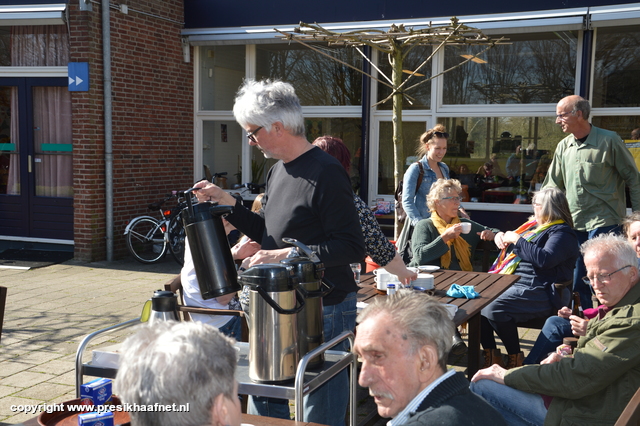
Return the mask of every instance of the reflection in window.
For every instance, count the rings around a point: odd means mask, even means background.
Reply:
[[[395,194],[394,162],[393,127],[391,122],[381,122],[379,129],[379,137],[380,143],[378,165],[378,194]],[[408,122],[404,121],[402,126],[404,143],[404,152],[402,156],[404,159],[404,169],[399,171],[399,180],[403,178],[405,172],[409,165],[418,160],[416,153],[419,142],[419,138],[426,130],[426,122]]]
[[[273,45],[256,45],[257,75],[258,80],[265,78],[278,79],[291,83],[303,106],[348,106],[361,104],[362,80],[362,74],[357,71],[306,47],[286,44],[277,44]],[[356,50],[351,48],[332,48],[320,45],[315,45],[330,55],[359,69],[362,69],[362,58]]]
[[[361,125],[361,120],[358,118],[322,118],[306,117],[305,121],[306,137],[309,142],[312,142],[318,137],[327,135],[340,138],[347,147],[351,155],[351,167],[349,172],[353,189],[357,193],[360,187],[360,181],[361,134],[362,130]],[[267,173],[272,166],[278,161],[274,159],[266,159],[260,150],[255,146],[251,148],[252,182],[260,184],[265,182]]]
[[[236,91],[240,87],[245,76],[245,56],[246,46],[206,46],[200,47],[200,110],[232,110]]]
[[[420,109],[430,109],[431,95],[431,84],[427,79],[431,78],[432,61],[427,62],[415,75],[409,75],[414,71],[432,54],[432,46],[416,46],[405,58],[403,64],[403,82],[410,80],[403,87],[408,89],[406,93],[407,96],[403,97],[403,110]],[[387,55],[379,54],[379,67],[385,76],[391,78],[391,66],[389,63]],[[386,84],[378,83],[378,101],[384,100],[391,94],[391,90]],[[388,101],[378,106],[379,109],[386,110],[392,109],[392,102],[390,98]],[[387,81],[383,76],[377,75],[380,80]],[[416,84],[421,84],[410,89],[409,89]]]
[[[640,128],[640,116],[595,116],[591,118],[594,126],[609,130],[616,132],[623,140],[630,140],[635,139],[631,136],[631,132],[635,129]]]
[[[11,66],[11,27],[0,27],[0,66]]]
[[[68,33],[65,25],[53,26],[42,25],[40,26],[13,26],[11,37],[11,66],[67,66],[70,54]],[[6,51],[0,55],[2,61],[6,61]]]
[[[215,173],[226,173],[223,179],[218,179],[216,183],[225,189],[232,188],[237,184],[242,184],[242,173],[241,169],[242,149],[242,144],[247,142],[243,138],[242,128],[237,124],[235,120],[222,120],[218,121],[204,121],[202,138],[203,142],[203,148],[202,155],[203,167],[202,176],[213,182],[215,178]]]
[[[495,46],[477,58],[444,74],[444,85],[443,100],[444,104],[506,104],[555,103],[563,97],[574,93],[575,87],[577,32],[566,31],[550,33],[514,35],[508,35],[509,44]],[[463,55],[474,55],[484,50],[483,46],[453,46],[445,47],[445,70],[459,63]]]
[[[640,87],[637,83],[640,78],[640,31],[637,26],[632,27],[620,27],[598,28],[596,36],[593,95],[592,107],[640,107]]]
[[[530,202],[530,192],[536,190],[543,181],[552,159],[557,143],[565,137],[553,117],[478,117],[460,118],[446,118],[439,120],[447,129],[450,135],[448,150],[444,160],[454,176],[460,180],[463,185],[467,185],[470,198],[483,202],[499,202],[503,203]]]

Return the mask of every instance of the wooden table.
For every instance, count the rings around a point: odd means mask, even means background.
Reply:
[[[432,272],[434,276],[435,290],[434,297],[443,303],[453,304],[459,307],[453,322],[458,326],[466,322],[468,323],[468,363],[467,374],[470,379],[479,368],[480,356],[480,311],[495,299],[521,277],[517,275],[505,275],[474,272],[443,270]],[[357,301],[368,303],[376,297],[387,297],[377,292],[373,273],[361,274],[360,290],[357,294]],[[473,285],[475,289],[482,297],[474,299],[467,299],[453,298],[446,295],[446,292],[453,283],[461,285]]]
[[[257,416],[257,415],[242,414],[242,420],[241,418],[243,424],[249,424],[257,426],[323,426],[316,423],[302,422],[291,420],[287,420],[268,417]],[[28,420],[23,423],[24,426],[39,426],[37,416]],[[129,423],[125,424],[129,426]]]

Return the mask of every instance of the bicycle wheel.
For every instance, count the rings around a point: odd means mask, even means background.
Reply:
[[[156,262],[164,256],[167,250],[167,244],[164,238],[164,234],[158,221],[151,218],[140,218],[133,221],[126,238],[128,249],[137,261],[148,264]]]
[[[177,214],[170,220],[169,227],[169,232],[168,236],[169,240],[169,250],[178,264],[182,266],[184,265],[185,239],[186,233],[181,220],[181,215]]]

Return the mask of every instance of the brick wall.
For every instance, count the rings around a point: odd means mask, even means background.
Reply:
[[[179,0],[130,1],[128,15],[117,9],[111,9],[111,47],[112,91],[114,259],[128,255],[122,233],[128,221],[135,216],[147,213],[147,204],[160,199],[172,190],[189,188],[193,178],[193,63],[184,63],[180,35],[183,19],[183,2]],[[103,95],[102,22],[100,3],[93,3],[93,11],[79,11],[77,2],[69,2],[71,62],[90,62],[90,90],[86,92],[72,92],[74,161],[74,235],[76,259],[88,261],[101,260],[106,257],[106,230]]]

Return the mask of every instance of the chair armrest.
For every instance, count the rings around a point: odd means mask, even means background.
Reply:
[[[181,292],[182,288],[181,279],[181,275],[179,274],[173,278],[168,281],[164,284],[164,288],[166,291],[170,291],[176,293],[180,290]]]
[[[215,315],[238,316],[244,317],[245,313],[241,310],[219,309],[207,308],[179,305],[178,308],[179,311],[184,312],[200,314]]]

